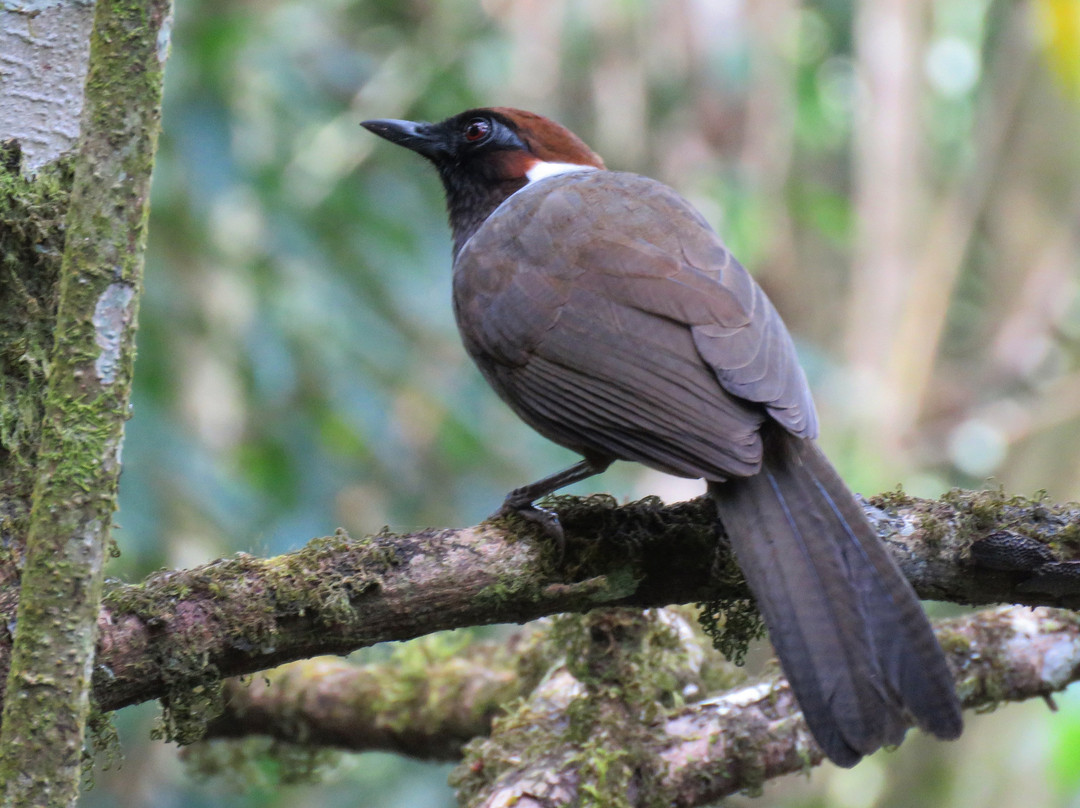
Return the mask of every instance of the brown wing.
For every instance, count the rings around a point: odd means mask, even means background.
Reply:
[[[631,174],[598,171],[563,175],[526,188],[508,199],[464,246],[455,264],[455,308],[466,347],[497,391],[528,423],[552,440],[580,452],[633,460],[676,474],[715,479],[756,473],[761,461],[760,425],[768,413],[796,435],[812,436],[817,428],[813,406],[787,330],[762,292],[695,211],[666,185]]]

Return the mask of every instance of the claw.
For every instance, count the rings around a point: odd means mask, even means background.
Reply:
[[[558,515],[552,510],[539,507],[532,503],[567,485],[579,482],[603,471],[613,462],[613,458],[602,456],[586,456],[583,460],[568,468],[530,484],[516,489],[509,493],[500,509],[492,518],[516,514],[539,525],[545,534],[556,542],[559,553],[559,562],[563,559],[565,548],[565,537]]]
[[[565,550],[565,535],[557,513],[553,510],[537,506],[529,502],[523,503],[516,501],[512,492],[494,516],[501,517],[516,515],[539,526],[546,535],[556,543],[558,550],[558,559],[562,560]]]

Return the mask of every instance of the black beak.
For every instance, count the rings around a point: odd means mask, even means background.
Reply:
[[[373,133],[391,142],[407,148],[432,160],[447,154],[448,150],[442,139],[431,124],[391,119],[378,119],[361,122],[361,125]]]

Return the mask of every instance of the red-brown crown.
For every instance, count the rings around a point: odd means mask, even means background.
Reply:
[[[583,142],[580,138],[565,127],[548,118],[532,112],[508,107],[491,107],[493,108],[473,110],[478,114],[491,113],[501,117],[508,122],[531,153],[541,161],[556,163],[567,163],[592,166],[601,169],[605,168],[604,161]]]

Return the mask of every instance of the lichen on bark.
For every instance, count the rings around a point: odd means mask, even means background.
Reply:
[[[690,625],[677,610],[646,610],[615,608],[595,610],[585,615],[564,614],[554,619],[544,641],[554,665],[537,689],[506,705],[506,713],[495,721],[489,737],[478,737],[465,747],[463,761],[451,778],[461,805],[510,804],[510,800],[527,793],[538,804],[624,807],[671,805],[660,782],[664,766],[649,739],[668,711],[681,704],[686,693],[700,694],[701,676],[716,661],[690,629]],[[568,770],[573,772],[571,778],[547,777]],[[498,799],[491,795],[505,789]]]
[[[15,633],[0,733],[0,779],[4,805],[71,805],[77,799],[102,578],[120,467],[119,454],[128,407],[134,350],[134,328],[143,267],[150,176],[160,123],[163,59],[158,36],[172,14],[169,0],[97,0],[79,148],[65,221],[66,233],[59,277],[57,312],[47,364],[31,377],[40,388],[41,414]],[[18,430],[11,430],[5,448],[19,446]]]

